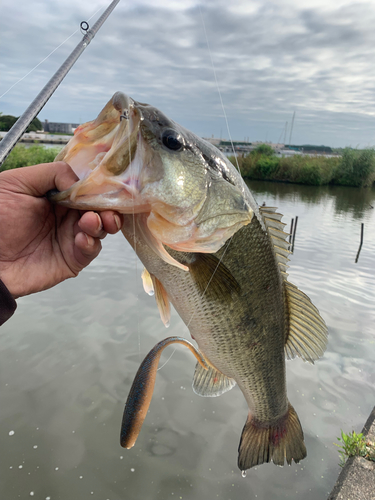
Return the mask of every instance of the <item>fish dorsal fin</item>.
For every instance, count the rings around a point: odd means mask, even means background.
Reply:
[[[170,326],[170,303],[168,295],[164,287],[160,281],[153,275],[149,274],[152,280],[153,287],[155,298],[159,311],[161,319],[167,328]]]
[[[323,355],[326,347],[328,334],[327,327],[318,310],[307,296],[294,285],[284,279],[284,284],[286,295],[289,314],[289,330],[285,346],[285,353],[287,358],[291,359],[298,356],[304,360],[312,363]]]
[[[144,289],[147,294],[152,296],[153,294],[154,296],[154,288],[152,278],[150,274],[147,270],[148,269],[144,268],[141,276]]]
[[[215,397],[223,394],[233,388],[236,384],[235,380],[225,375],[211,366],[209,366],[208,370],[202,367],[198,361],[196,366],[193,381],[193,390],[197,395],[205,397]]]
[[[277,213],[275,207],[269,207],[261,206],[259,208],[269,235],[271,239],[276,256],[276,259],[283,277],[285,280],[288,276],[286,272],[288,267],[287,263],[289,260],[288,256],[291,252],[289,250],[289,244],[286,240],[290,235],[284,231],[286,224],[281,222],[282,214]]]
[[[204,293],[213,298],[221,300],[231,300],[233,292],[238,293],[240,292],[240,286],[229,270],[215,255],[206,253],[196,253],[193,261],[189,265],[189,269],[193,279],[196,283],[202,293]]]

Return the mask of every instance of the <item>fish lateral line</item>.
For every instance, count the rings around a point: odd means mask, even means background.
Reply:
[[[164,349],[168,346],[175,343],[179,343],[186,346],[194,354],[199,364],[206,370],[210,369],[207,361],[194,345],[183,337],[169,337],[161,341],[153,347],[142,362],[133,381],[125,406],[123,416],[120,435],[120,443],[122,447],[129,449],[133,447],[137,439],[148,411],[153,394],[159,360]]]

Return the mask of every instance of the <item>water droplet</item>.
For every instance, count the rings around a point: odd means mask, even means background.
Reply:
[[[16,431],[12,430],[10,431],[9,432],[9,436],[11,436],[15,434],[15,432]]]
[[[136,470],[133,468],[130,469],[132,473],[133,472]]]
[[[55,467],[55,471],[56,471],[60,468],[57,467]]]
[[[50,499],[49,495],[48,498],[47,496],[45,500],[50,500]]]
[[[79,476],[79,479],[82,479],[83,477],[84,476]]]
[[[30,493],[30,496],[34,496],[34,492],[32,490]]]
[[[21,465],[20,464],[18,468],[21,469],[24,467]]]
[[[246,476],[246,470],[243,470],[241,473],[242,477],[245,478]]]
[[[123,456],[120,456],[121,461],[123,458]]]
[[[154,290],[150,290],[148,293],[149,296],[153,296],[154,294]]]
[[[168,322],[165,322],[165,327],[168,328],[169,328],[170,324],[169,320]]]
[[[34,444],[33,449],[37,449],[38,447],[39,446],[35,445]]]

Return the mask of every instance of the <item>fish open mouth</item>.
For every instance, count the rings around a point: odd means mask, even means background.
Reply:
[[[149,211],[149,206],[140,197],[140,178],[145,146],[140,131],[140,124],[143,118],[141,112],[136,106],[133,99],[118,91],[107,104],[95,120],[84,124],[77,128],[73,138],[59,154],[54,161],[64,161],[70,165],[80,180],[66,191],[49,193],[49,200],[72,208],[101,210],[111,209],[126,213],[135,213]]]

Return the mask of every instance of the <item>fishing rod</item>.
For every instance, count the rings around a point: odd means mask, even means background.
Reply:
[[[86,32],[82,39],[76,47],[29,106],[23,114],[19,118],[0,143],[0,168],[3,163],[16,144],[31,122],[38,114],[47,102],[85,49],[94,37],[100,28],[114,9],[120,0],[113,0],[90,30],[87,22],[81,22],[81,30]]]

